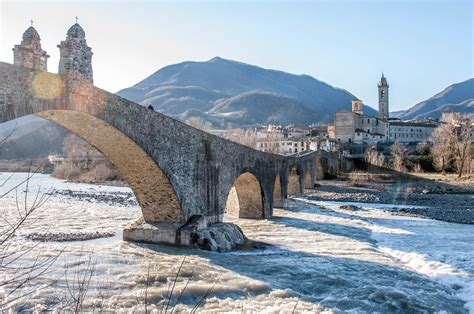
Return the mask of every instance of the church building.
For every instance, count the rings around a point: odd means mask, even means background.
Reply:
[[[352,111],[345,110],[341,110],[335,113],[334,118],[334,131],[332,136],[339,142],[344,143],[371,144],[375,144],[378,142],[385,141],[389,136],[389,103],[388,92],[389,86],[386,79],[383,74],[377,85],[378,89],[378,97],[379,113],[378,117],[366,115],[364,115],[363,107],[364,105],[362,101],[357,99],[352,101]]]

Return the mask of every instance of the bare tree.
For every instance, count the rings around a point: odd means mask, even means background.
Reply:
[[[80,255],[75,263],[76,267],[71,278],[68,276],[68,270],[66,270],[65,274],[67,290],[69,295],[69,299],[67,303],[70,308],[75,313],[79,313],[83,311],[84,303],[87,297],[89,290],[92,277],[95,272],[96,268],[96,262],[92,260],[92,254],[87,257],[83,257],[82,250]]]
[[[15,210],[8,210],[7,206],[3,206],[3,212],[1,216],[0,233],[0,274],[0,287],[4,292],[3,296],[0,300],[0,311],[5,310],[18,300],[35,292],[37,290],[30,285],[39,277],[46,273],[57,259],[60,254],[53,257],[47,257],[43,258],[36,255],[30,263],[21,262],[22,258],[32,254],[38,249],[39,244],[21,244],[15,243],[16,236],[21,229],[25,227],[27,221],[32,220],[34,212],[44,205],[52,194],[51,190],[46,193],[42,193],[40,188],[30,198],[30,181],[35,173],[28,173],[26,179],[12,187],[7,187],[6,184],[11,177],[5,180],[0,186],[0,188],[6,187],[5,191],[0,192],[0,202],[5,202],[6,197],[14,194],[15,200]],[[21,188],[23,193],[17,191]]]
[[[391,147],[391,152],[393,159],[392,163],[394,171],[395,170],[401,172],[405,172],[407,169],[407,159],[408,155],[407,150],[403,144],[402,144],[397,140]]]
[[[433,144],[431,151],[434,166],[438,171],[442,171],[444,173],[453,161],[456,168],[458,177],[460,177],[466,172],[470,172],[471,150],[471,143],[472,141],[471,134],[473,127],[472,115],[466,115],[456,112],[450,112],[450,113],[443,115],[442,121],[438,127],[431,136],[431,140]]]
[[[433,132],[431,135],[430,140],[432,142],[432,146],[430,151],[433,161],[433,165],[437,171],[440,171],[444,174],[450,165],[453,158],[453,155],[450,146],[450,139],[451,135],[450,133],[452,130],[449,124],[441,123]]]
[[[202,118],[198,117],[191,117],[186,120],[185,119],[185,123],[191,126],[204,131],[209,132],[212,128],[212,124],[209,122],[204,121]]]
[[[236,129],[231,129],[223,133],[222,137],[226,139],[246,146],[251,147],[255,149],[257,144],[257,138],[258,140],[257,132],[254,130]]]
[[[451,117],[451,119],[448,123],[452,124],[454,129],[451,138],[451,144],[455,160],[457,172],[459,179],[468,169],[470,164],[471,154],[471,134],[473,127],[473,123],[470,118],[466,115],[462,115],[459,113],[454,113]]]
[[[367,149],[365,153],[364,159],[370,169],[371,166],[382,167],[384,166],[385,161],[385,157],[382,153],[377,151],[376,147],[372,146]]]
[[[66,156],[65,160],[55,167],[53,174],[54,177],[70,180],[75,180],[83,182],[101,182],[120,179],[120,175],[111,162],[106,159],[100,152],[85,141],[73,134],[69,134],[63,142],[63,149]]]

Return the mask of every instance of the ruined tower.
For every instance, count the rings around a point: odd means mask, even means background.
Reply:
[[[381,79],[380,80],[377,85],[378,87],[378,93],[379,115],[379,119],[387,121],[389,117],[389,96],[388,92],[389,86],[386,79],[382,73]]]
[[[47,60],[49,57],[46,52],[47,51],[42,50],[40,41],[41,41],[39,34],[33,26],[30,26],[24,33],[22,39],[21,44],[15,45],[13,49],[14,55],[14,64],[23,66],[29,68],[46,71],[47,69]]]
[[[60,59],[58,73],[61,75],[73,76],[73,77],[77,76],[88,81],[93,82],[93,75],[91,59],[93,54],[90,47],[87,44],[85,37],[85,33],[82,27],[77,22],[68,29],[66,40],[61,42],[58,46],[60,50]]]

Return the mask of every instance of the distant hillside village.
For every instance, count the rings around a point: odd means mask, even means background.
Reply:
[[[365,148],[380,145],[388,146],[396,142],[408,145],[412,145],[430,141],[433,133],[439,125],[448,121],[453,112],[444,112],[442,119],[410,120],[404,120],[389,117],[389,83],[383,74],[377,85],[378,91],[378,116],[364,114],[364,105],[362,100],[356,99],[352,101],[352,111],[346,110],[340,110],[335,113],[332,125],[297,127],[292,125],[286,126],[270,124],[267,126],[257,127],[253,130],[230,130],[224,133],[225,138],[250,146],[262,151],[285,155],[294,155],[316,150],[340,151],[347,155],[354,153],[363,153]]]

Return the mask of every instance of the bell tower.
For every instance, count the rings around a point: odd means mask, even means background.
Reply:
[[[47,60],[49,56],[41,47],[40,38],[39,34],[33,26],[33,21],[31,21],[31,25],[24,33],[22,39],[21,44],[15,45],[13,49],[14,55],[14,64],[23,66],[32,69],[46,71],[47,69]]]
[[[382,72],[382,74],[381,78],[377,85],[378,87],[378,93],[379,115],[379,119],[387,121],[389,117],[389,87],[388,83]]]
[[[93,73],[91,60],[93,54],[90,47],[87,44],[85,37],[85,33],[82,27],[77,22],[77,16],[76,19],[76,23],[69,28],[66,40],[61,42],[58,46],[60,50],[60,59],[58,73],[61,75],[77,76],[92,83],[93,81]]]

